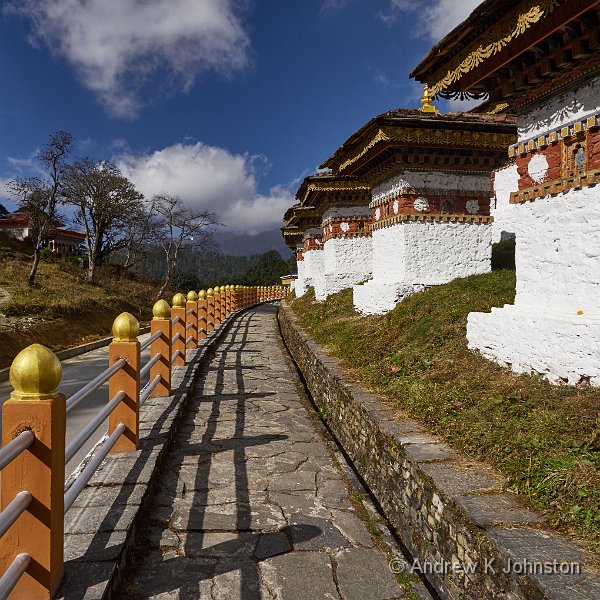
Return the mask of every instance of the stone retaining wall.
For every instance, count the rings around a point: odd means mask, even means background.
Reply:
[[[319,412],[351,459],[355,467],[379,502],[392,525],[415,560],[415,566],[425,570],[427,579],[443,598],[462,599],[540,599],[545,598],[571,600],[600,598],[600,577],[588,573],[583,565],[581,550],[569,540],[543,529],[542,517],[524,506],[515,495],[503,491],[503,481],[497,473],[482,464],[467,460],[415,422],[395,420],[393,413],[380,398],[345,380],[339,363],[327,355],[300,328],[290,307],[282,303],[279,320],[284,341],[302,373]]]

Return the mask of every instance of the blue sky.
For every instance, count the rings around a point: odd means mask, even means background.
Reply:
[[[217,211],[222,222],[232,230],[254,233],[278,227],[301,179],[315,170],[348,136],[375,115],[395,107],[418,107],[422,90],[407,75],[432,45],[477,6],[477,0],[182,0],[42,0],[4,0],[0,17],[0,198],[6,198],[5,183],[15,176],[35,173],[35,153],[54,130],[65,129],[77,138],[77,154],[114,160],[144,194],[177,193],[192,205]]]

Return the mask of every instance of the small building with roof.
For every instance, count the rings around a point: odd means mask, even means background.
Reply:
[[[339,177],[356,177],[371,188],[372,279],[353,288],[355,308],[361,313],[378,314],[391,310],[404,298],[428,286],[442,284],[459,277],[487,272],[491,269],[490,173],[506,160],[506,147],[517,140],[514,119],[504,116],[451,113],[442,115],[432,106],[426,89],[422,109],[396,109],[375,117],[349,138],[323,166]]]

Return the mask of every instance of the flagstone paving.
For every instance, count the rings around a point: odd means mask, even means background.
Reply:
[[[238,318],[199,380],[190,409],[181,426],[172,455],[151,509],[144,533],[146,541],[134,564],[123,595],[130,598],[233,600],[271,599],[276,600],[386,600],[406,598],[404,589],[389,570],[387,558],[375,544],[351,500],[348,481],[338,463],[309,403],[279,337],[275,306],[267,305],[252,310]]]

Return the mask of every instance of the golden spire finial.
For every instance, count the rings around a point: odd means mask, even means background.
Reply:
[[[422,106],[419,110],[424,113],[440,114],[440,111],[432,104],[433,98],[430,96],[428,84],[425,84],[424,92],[423,97],[421,101]]]
[[[125,342],[137,341],[137,337],[139,334],[139,322],[133,315],[127,312],[123,312],[114,320],[112,330],[114,341]]]
[[[185,307],[186,302],[186,298],[182,293],[178,293],[173,297],[172,302],[173,307],[182,308],[180,307]]]
[[[62,369],[60,361],[54,353],[40,344],[33,344],[21,351],[14,359],[10,369],[9,378],[14,391],[10,396],[17,399],[33,400],[48,399],[54,397],[62,376]]]
[[[195,291],[191,290],[193,291],[189,291],[187,295],[187,300],[193,302],[194,302],[198,300],[198,296]]]
[[[154,319],[161,320],[165,320],[170,319],[171,309],[170,305],[163,298],[154,304],[153,309],[153,315]]]

